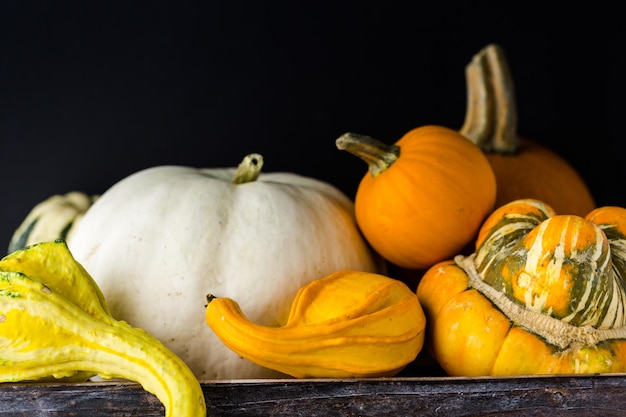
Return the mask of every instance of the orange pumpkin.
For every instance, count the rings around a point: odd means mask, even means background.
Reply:
[[[576,215],[557,215],[551,207],[539,200],[526,199],[515,201],[496,209],[483,225],[478,235],[476,252],[467,258],[461,255],[431,267],[419,283],[417,293],[427,318],[427,346],[447,374],[461,376],[626,372],[626,366],[626,215],[626,209],[618,207],[603,207],[594,210],[584,218]]]
[[[512,77],[502,50],[498,45],[490,44],[476,54],[466,68],[466,75],[468,94],[466,118],[460,132],[479,146],[486,154],[496,175],[497,183],[496,207],[518,199],[533,198],[549,203],[558,213],[584,216],[595,207],[595,201],[588,187],[577,171],[560,155],[532,140],[518,137],[517,130],[517,114]]]
[[[457,253],[473,240],[482,222],[493,208],[496,194],[495,176],[485,156],[477,146],[455,130],[440,126],[428,125],[411,130],[393,145],[387,145],[371,137],[348,133],[336,140],[337,147],[350,152],[368,163],[369,171],[362,179],[357,190],[355,200],[355,211],[357,222],[367,240],[379,254],[392,263],[403,268],[418,269],[426,268]]]

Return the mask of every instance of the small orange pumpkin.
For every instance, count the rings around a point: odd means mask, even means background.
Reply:
[[[494,174],[485,156],[478,147],[457,131],[442,126],[428,125],[411,130],[392,146],[367,136],[347,133],[337,139],[336,144],[339,149],[346,150],[367,162],[369,170],[359,184],[355,199],[355,211],[357,222],[365,237],[377,252],[391,263],[404,268],[423,269],[456,254],[474,238],[482,222],[493,208],[496,195],[496,183]]]
[[[485,153],[495,173],[497,181],[497,190],[496,207],[518,199],[533,198],[546,202],[559,213],[583,216],[595,208],[595,201],[588,187],[577,171],[563,158],[553,151],[529,139],[517,137],[517,113],[512,76],[502,50],[498,45],[490,44],[476,54],[466,68],[468,95],[466,117],[460,132],[479,146]]]
[[[460,255],[431,267],[419,283],[417,293],[427,318],[427,345],[438,362],[449,375],[468,376],[626,372],[626,222],[626,209],[619,207],[604,207],[593,210],[585,218],[574,215],[557,215],[553,208],[541,201],[526,199],[512,202],[496,209],[484,223],[478,235],[476,252],[468,257]]]

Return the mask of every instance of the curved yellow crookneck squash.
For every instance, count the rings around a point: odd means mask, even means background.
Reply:
[[[206,321],[224,344],[241,356],[260,365],[297,378],[339,378],[393,376],[414,360],[423,347],[425,324],[425,316],[415,293],[399,280],[373,273],[342,270],[304,286],[298,292],[293,302],[287,323],[281,327],[262,326],[247,319],[237,303],[233,299],[207,296]]]
[[[626,209],[619,207],[603,207],[592,210],[587,216],[557,215],[551,207],[539,200],[523,199],[501,206],[483,224],[476,242],[476,252],[467,258],[462,255],[429,268],[419,284],[417,293],[428,320],[427,344],[434,357],[448,374],[461,376],[543,374],[572,374],[625,372],[626,365]]]
[[[199,382],[185,363],[156,339],[145,331],[113,318],[99,288],[84,268],[73,257],[63,240],[33,245],[14,252],[0,260],[0,382],[38,381],[62,378],[66,380],[86,379],[97,374],[104,378],[122,378],[140,383],[145,390],[155,395],[163,403],[167,417],[206,417],[205,400]]]

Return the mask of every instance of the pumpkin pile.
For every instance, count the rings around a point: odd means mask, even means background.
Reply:
[[[161,352],[171,352],[197,379],[294,378],[344,378],[394,376],[411,364],[425,347],[447,374],[464,376],[557,373],[621,372],[626,371],[626,208],[598,207],[580,175],[563,158],[533,141],[519,137],[512,79],[503,52],[497,45],[489,45],[474,56],[466,68],[468,95],[466,118],[460,130],[435,125],[417,126],[391,145],[363,134],[347,133],[336,139],[336,146],[363,160],[369,166],[356,190],[354,201],[329,183],[291,173],[264,173],[262,155],[249,153],[236,168],[198,168],[162,165],[136,172],[95,197],[76,192],[54,196],[36,206],[17,229],[9,245],[8,261],[58,238],[57,247],[67,242],[65,263],[80,271],[109,326],[121,319],[162,343]],[[127,374],[79,366],[27,375],[62,377],[98,373],[150,380],[150,371]],[[396,268],[421,272],[414,289],[391,272]],[[56,250],[48,253],[37,271],[48,277],[60,258]],[[198,395],[194,389],[175,388],[186,400]],[[62,288],[70,288],[75,274],[64,273]],[[93,356],[101,360],[96,341]]]
[[[60,225],[58,232],[70,230],[68,245],[74,256],[94,278],[108,300],[112,314],[149,332],[184,359],[199,379],[269,378],[283,375],[242,358],[224,345],[204,321],[205,294],[209,293],[238,300],[250,319],[267,326],[277,326],[287,319],[291,302],[301,286],[338,270],[347,269],[371,272],[385,272],[385,265],[361,236],[353,216],[353,202],[333,186],[315,179],[288,173],[262,173],[263,156],[251,153],[235,168],[200,169],[177,166],[158,166],[138,172],[120,181],[95,200],[85,213],[75,217],[71,223]],[[17,233],[14,241],[32,243],[18,234],[22,230],[34,230],[44,222],[43,212]],[[56,206],[52,206],[48,216],[54,217]]]

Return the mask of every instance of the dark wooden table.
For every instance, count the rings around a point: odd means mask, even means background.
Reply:
[[[446,416],[622,416],[626,416],[626,374],[607,375],[494,378],[411,377],[378,379],[330,380],[271,380],[205,381],[201,383],[206,397],[208,416],[363,416]],[[110,381],[73,384],[50,383],[44,384],[25,383],[15,384],[0,384],[0,416],[82,416],[89,417],[112,416],[164,416],[164,409],[158,400],[135,383]]]

